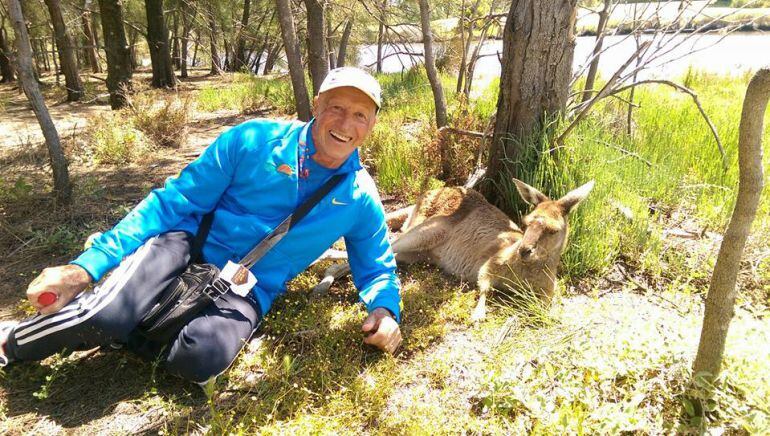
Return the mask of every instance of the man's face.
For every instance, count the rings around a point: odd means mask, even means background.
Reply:
[[[356,148],[360,146],[373,129],[376,121],[376,104],[365,94],[354,87],[342,87],[329,90],[315,97],[313,110],[315,119],[311,132],[316,150],[312,158],[321,165],[328,168],[337,168],[343,164]]]

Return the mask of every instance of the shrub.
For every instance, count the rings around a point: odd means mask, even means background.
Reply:
[[[157,146],[168,148],[178,148],[186,142],[188,130],[187,126],[190,108],[190,101],[186,98],[182,99],[177,96],[157,98],[157,94],[150,93],[137,96],[132,100],[129,107],[131,112],[131,121],[134,127],[142,132]]]
[[[120,112],[115,115],[111,114],[100,115],[90,120],[85,132],[86,140],[85,148],[86,154],[90,154],[94,162],[98,164],[123,164],[135,161],[146,154],[151,148],[142,132],[123,122],[125,112]]]

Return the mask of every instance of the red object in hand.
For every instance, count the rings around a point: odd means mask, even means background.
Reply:
[[[40,294],[38,298],[38,303],[44,306],[48,306],[56,302],[57,298],[56,294],[52,292],[45,292],[41,294]]]

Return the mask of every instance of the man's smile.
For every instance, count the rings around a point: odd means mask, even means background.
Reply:
[[[329,133],[332,137],[341,142],[346,143],[353,139],[351,138],[353,137],[346,136],[340,133],[330,129]]]

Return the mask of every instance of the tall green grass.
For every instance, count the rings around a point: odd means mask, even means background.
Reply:
[[[201,89],[197,96],[197,106],[199,110],[208,111],[223,109],[233,109],[246,113],[273,106],[279,113],[290,114],[296,111],[291,85],[287,78],[263,78],[248,74],[237,73],[232,76],[232,81],[226,86],[208,86]]]
[[[717,128],[726,152],[728,169],[724,171],[721,157],[712,134],[690,97],[666,87],[639,88],[634,99],[642,106],[634,110],[631,137],[626,132],[626,105],[617,100],[604,100],[596,106],[590,116],[577,126],[563,147],[553,147],[553,138],[563,127],[553,126],[550,134],[522,140],[527,151],[513,166],[515,175],[555,198],[589,180],[596,180],[596,186],[588,198],[570,218],[571,239],[563,260],[566,274],[573,278],[607,270],[619,256],[640,261],[641,266],[660,269],[661,226],[675,210],[703,228],[719,231],[724,229],[734,206],[738,176],[737,150],[738,128],[742,102],[749,76],[725,77],[691,71],[678,80],[696,91],[707,113]],[[755,228],[758,243],[766,242],[770,221],[770,192],[764,190]],[[515,198],[515,191],[511,185],[506,191]],[[766,154],[764,163],[767,173],[769,160]],[[770,135],[766,129],[764,143],[768,142]]]

